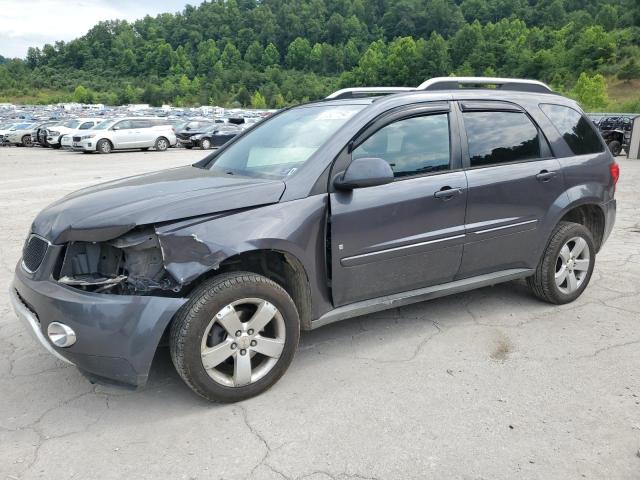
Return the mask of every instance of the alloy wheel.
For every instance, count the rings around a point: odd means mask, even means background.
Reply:
[[[285,345],[286,332],[284,319],[278,309],[268,301],[257,298],[243,298],[225,306],[214,317],[205,330],[201,342],[201,355],[202,363],[207,373],[215,382],[228,387],[242,387],[258,381],[271,371],[278,361]]]
[[[580,288],[587,277],[591,260],[590,250],[586,241],[581,237],[573,237],[566,242],[561,249],[556,262],[555,281],[558,288],[563,294],[571,294]]]

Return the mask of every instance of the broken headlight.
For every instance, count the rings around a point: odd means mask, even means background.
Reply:
[[[104,242],[70,242],[67,246],[58,278],[59,283],[98,293],[144,294],[159,290],[178,291],[180,287],[165,270],[161,250],[156,234],[152,228],[145,228],[134,230],[116,239]]]

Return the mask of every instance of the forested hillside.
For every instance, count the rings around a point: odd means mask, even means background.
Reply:
[[[214,0],[178,13],[147,17],[136,22],[112,21],[99,23],[80,39],[30,49],[25,60],[8,60],[0,66],[0,101],[26,101],[44,103],[71,100],[112,104],[142,102],[157,105],[168,102],[178,105],[206,104],[267,106],[276,107],[322,97],[337,87],[363,85],[417,85],[427,78],[453,74],[528,77],[550,82],[554,87],[579,99],[590,109],[640,109],[640,96],[614,101],[606,96],[605,84],[634,82],[640,75],[640,0]]]

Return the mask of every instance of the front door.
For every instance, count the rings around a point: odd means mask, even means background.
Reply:
[[[335,306],[378,297],[451,281],[457,273],[462,255],[466,198],[466,178],[462,170],[457,130],[449,112],[449,104],[444,102],[439,109],[396,115],[390,120],[382,121],[379,128],[365,134],[362,139],[356,139],[351,158],[379,157],[388,162],[394,171],[395,181],[390,184],[357,189],[348,192],[337,191],[330,194],[330,225],[332,293]]]
[[[547,239],[542,223],[554,203],[564,193],[564,184],[560,164],[552,155],[546,140],[537,126],[520,108],[511,104],[502,106],[495,102],[461,102],[461,114],[464,126],[463,133],[463,149],[467,169],[468,191],[466,222],[466,238],[462,264],[457,278],[464,278],[509,269],[534,268]]]

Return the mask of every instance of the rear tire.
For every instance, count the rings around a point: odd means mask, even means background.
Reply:
[[[609,149],[612,154],[612,155],[616,156],[620,155],[621,151],[622,151],[622,147],[621,143],[617,140],[614,140],[608,143],[608,145]]]
[[[105,139],[102,139],[97,142],[96,147],[96,151],[97,151],[102,154],[108,154],[112,152],[113,148],[113,146],[109,140]]]
[[[170,351],[175,368],[183,380],[194,392],[208,400],[219,402],[236,402],[259,394],[271,387],[285,372],[290,364],[297,348],[300,332],[300,321],[294,302],[283,288],[266,277],[246,272],[234,272],[220,275],[207,281],[195,290],[190,299],[181,309],[171,325],[170,340]]]
[[[155,150],[158,151],[166,151],[169,147],[169,141],[164,137],[160,137],[156,140],[155,145]]]
[[[554,230],[534,275],[526,279],[527,283],[535,295],[542,300],[554,304],[563,304],[571,302],[578,298],[586,288],[590,280],[595,264],[596,252],[591,232],[582,225],[570,222],[560,222]]]

